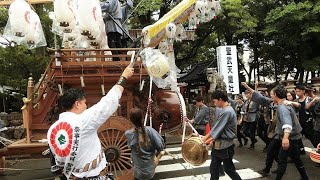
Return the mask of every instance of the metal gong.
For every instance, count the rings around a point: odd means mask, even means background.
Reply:
[[[189,163],[195,166],[199,166],[203,164],[208,158],[208,151],[207,146],[204,145],[198,137],[191,137],[183,143],[182,148],[182,155],[184,160]]]

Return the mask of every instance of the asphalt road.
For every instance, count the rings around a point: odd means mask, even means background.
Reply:
[[[169,137],[168,140],[167,151],[171,153],[174,156],[164,156],[161,160],[158,167],[156,169],[156,174],[154,179],[186,180],[197,179],[210,179],[209,169],[210,157],[204,165],[200,166],[192,166],[184,161],[181,157],[179,138]],[[32,169],[27,171],[17,170],[11,170],[0,176],[0,180],[52,180],[56,177],[49,171],[50,164],[49,159],[46,158],[42,159],[14,159],[7,162],[7,168]],[[234,157],[234,160],[237,171],[243,179],[265,179],[270,180],[275,178],[275,174],[271,174],[267,177],[261,178],[257,171],[263,168],[266,154],[261,152],[264,146],[261,140],[259,140],[254,150],[250,150],[246,147],[236,148],[236,153]],[[301,156],[307,170],[310,180],[320,180],[320,167],[315,167],[315,163],[312,162],[309,157],[309,152],[305,155]],[[285,176],[282,178],[285,180],[292,180],[301,179],[293,163],[289,163],[287,169]],[[310,142],[308,140],[304,140],[305,147],[312,147]],[[219,179],[225,180],[230,179],[228,176],[224,176]],[[274,168],[276,168],[276,164],[274,164]]]

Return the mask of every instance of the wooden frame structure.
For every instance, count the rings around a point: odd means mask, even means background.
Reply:
[[[51,113],[57,103],[59,96],[59,91],[65,87],[82,87],[81,76],[85,84],[82,88],[85,90],[88,107],[98,102],[103,95],[102,86],[106,94],[118,80],[122,72],[130,63],[131,55],[127,55],[127,52],[137,51],[139,48],[122,48],[120,49],[72,49],[50,50],[54,56],[52,56],[48,66],[42,77],[36,85],[30,76],[27,89],[27,98],[23,99],[25,104],[22,109],[24,127],[26,130],[26,138],[14,143],[3,149],[0,149],[0,167],[5,165],[5,156],[14,155],[29,154],[38,156],[49,147],[47,144],[40,143],[39,140],[46,139],[46,135],[52,121],[56,121]],[[103,125],[98,130],[100,139],[111,156],[117,155],[118,161],[114,161],[114,165],[109,168],[113,172],[118,173],[119,176],[128,177],[132,174],[132,167],[130,163],[130,156],[123,136],[125,130],[132,128],[131,122],[127,120],[128,112],[133,106],[133,87],[138,85],[142,78],[149,76],[143,67],[139,57],[134,66],[135,72],[126,85],[125,90],[120,101],[121,105],[113,116]],[[120,51],[124,54],[111,55],[107,55],[106,51]],[[112,61],[113,58],[120,58],[121,61]],[[121,148],[114,147],[121,144]]]

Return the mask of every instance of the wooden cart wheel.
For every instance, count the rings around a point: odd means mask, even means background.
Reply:
[[[108,172],[112,172],[114,176],[118,179],[125,179],[125,177],[133,177],[132,169],[133,165],[131,163],[131,151],[128,147],[127,143],[127,139],[124,134],[126,130],[131,129],[133,126],[131,122],[125,118],[119,116],[117,117],[112,117],[109,119],[107,121],[98,131],[99,138],[102,145],[108,162],[107,167]]]

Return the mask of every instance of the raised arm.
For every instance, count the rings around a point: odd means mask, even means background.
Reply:
[[[272,102],[272,99],[264,96],[262,95],[258,92],[249,87],[245,82],[241,82],[242,86],[243,86],[252,93],[252,97],[251,100],[256,103],[260,105],[268,107]]]
[[[98,103],[84,111],[83,113],[79,115],[82,120],[83,118],[83,124],[89,129],[98,129],[113,113],[117,110],[119,103],[119,99],[121,98],[127,79],[129,79],[133,74],[133,68],[129,65],[123,72],[119,80],[116,85],[111,88],[111,89]]]
[[[241,85],[246,88],[246,89],[250,91],[250,93],[253,93],[254,91],[252,88],[247,85],[247,83],[243,82],[241,82]]]

